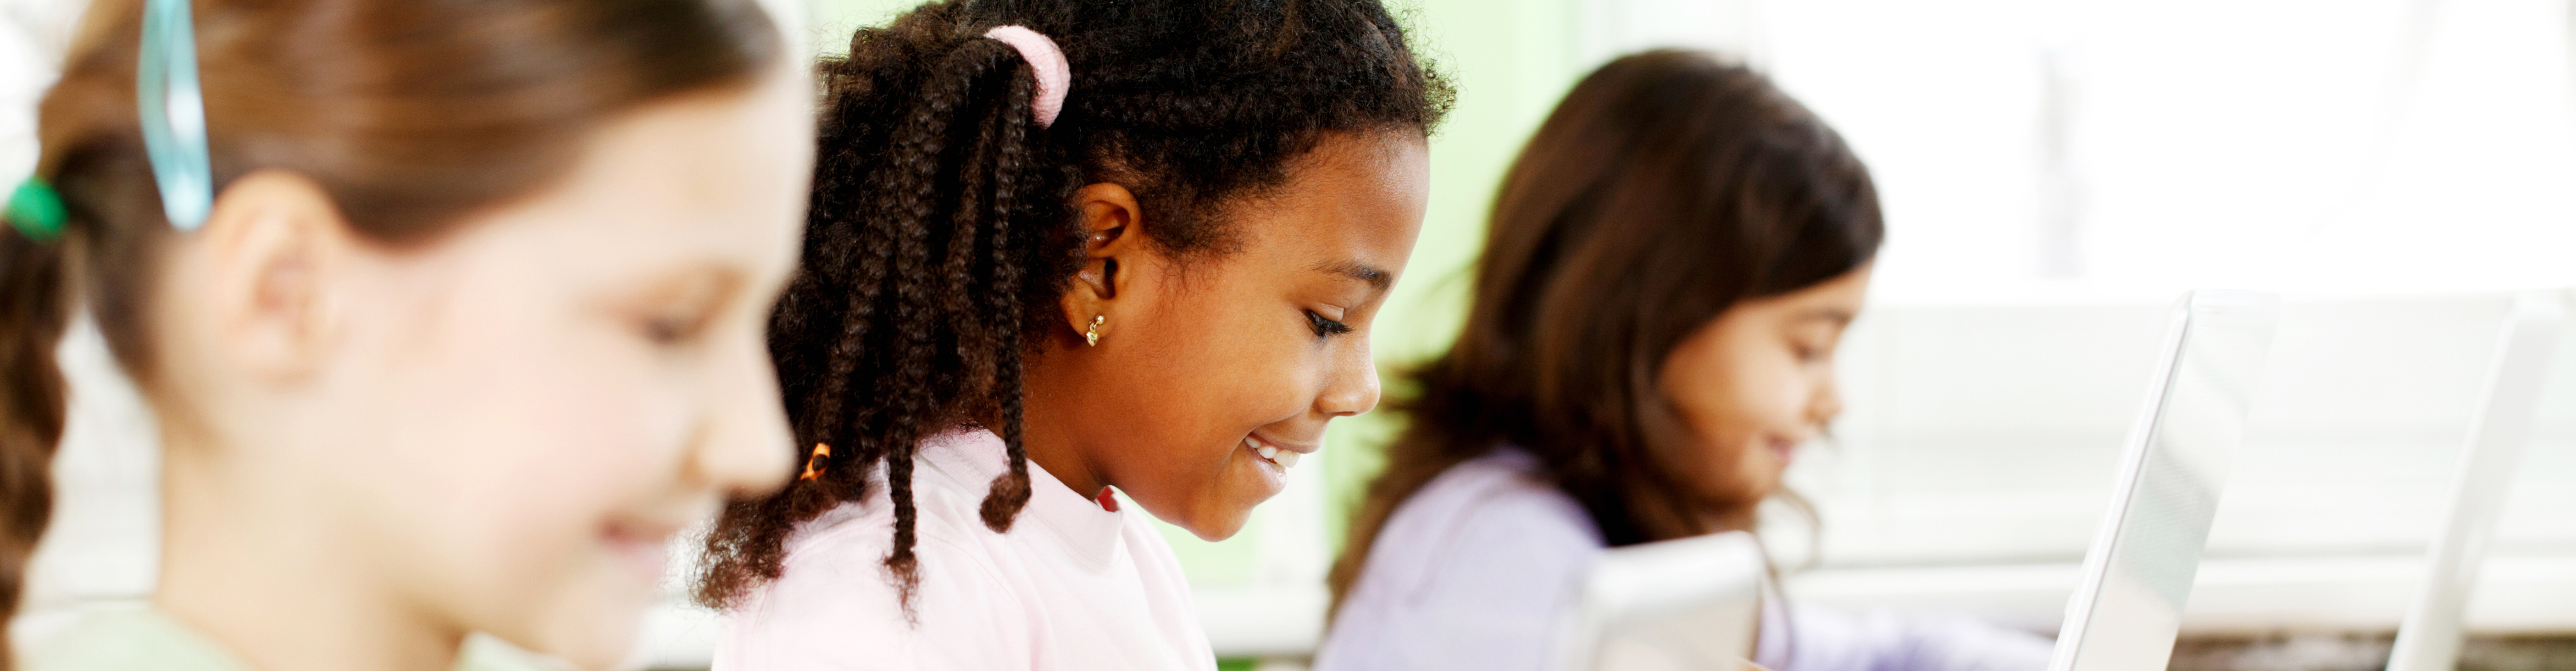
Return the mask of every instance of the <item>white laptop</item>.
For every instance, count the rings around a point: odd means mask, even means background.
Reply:
[[[2182,614],[2234,454],[2241,444],[2246,422],[2279,317],[2278,297],[2263,293],[2203,290],[2186,294],[2177,304],[2147,398],[2126,444],[2109,509],[2086,556],[2080,585],[2071,600],[2050,663],[2050,671],[2165,671],[2178,633]]]
[[[1750,533],[1730,532],[1611,549],[1598,559],[1581,584],[1571,622],[1564,626],[1556,668],[1568,671],[1606,670],[1635,671],[1732,671],[1743,668],[1751,654],[1767,564],[1762,549]]]
[[[2514,468],[2534,421],[2545,377],[2555,353],[2566,316],[2565,300],[2556,292],[2534,292],[2519,296],[2501,331],[2482,392],[2472,414],[2470,429],[2454,480],[2446,514],[2429,551],[2426,577],[2400,626],[2387,671],[2449,671],[2456,666],[2462,640],[2462,617]]]

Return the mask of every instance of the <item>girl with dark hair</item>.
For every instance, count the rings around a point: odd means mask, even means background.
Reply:
[[[805,463],[786,491],[732,504],[710,536],[700,601],[735,613],[716,662],[726,669],[1208,669],[1214,663],[1171,550],[1142,516],[1120,510],[1113,488],[1155,516],[1213,540],[1235,534],[1253,506],[1278,492],[1299,456],[1317,449],[1328,420],[1369,410],[1378,398],[1367,325],[1409,256],[1426,204],[1425,144],[1450,95],[1408,48],[1402,28],[1376,0],[1304,0],[1293,2],[954,0],[932,3],[852,38],[848,57],[823,65],[827,98],[804,263],[774,318],[771,344]]]
[[[793,265],[811,149],[811,82],[760,7],[742,0],[100,0],[40,111],[41,162],[10,199],[0,243],[0,607],[18,602],[25,560],[49,518],[48,463],[65,429],[66,387],[52,354],[67,325],[91,319],[155,413],[162,451],[160,573],[150,609],[99,611],[13,659],[30,669],[442,669],[458,663],[464,637],[478,630],[588,668],[606,668],[630,655],[644,610],[659,600],[666,542],[730,496],[771,491],[785,480],[787,434],[762,338],[767,316]]]
[[[1500,189],[1467,323],[1453,348],[1413,374],[1420,393],[1404,409],[1411,421],[1390,450],[1388,470],[1370,485],[1345,550],[1330,572],[1335,618],[1318,660],[1320,669],[1538,669],[1547,663],[1579,578],[1602,549],[1754,527],[1756,505],[1777,493],[1794,448],[1821,435],[1838,410],[1832,353],[1859,310],[1883,229],[1870,175],[1834,131],[1755,72],[1689,51],[1652,51],[1613,61],[1580,82],[1533,136]],[[2037,637],[1968,625],[1851,617],[1767,603],[1753,661],[1779,670],[2039,669],[2050,651]]]

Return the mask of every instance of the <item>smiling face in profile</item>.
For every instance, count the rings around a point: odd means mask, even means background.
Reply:
[[[161,606],[267,669],[312,667],[313,639],[367,641],[403,659],[440,659],[466,632],[483,631],[590,668],[607,668],[630,655],[645,611],[662,597],[666,543],[729,496],[774,490],[789,475],[789,439],[765,342],[767,315],[797,255],[812,139],[805,78],[780,71],[752,86],[693,94],[644,106],[597,127],[571,169],[542,189],[471,216],[437,239],[395,247],[357,237],[314,182],[284,171],[253,173],[227,187],[206,230],[177,244],[158,306],[169,435],[169,534]],[[330,625],[370,633],[281,632],[274,622],[310,621],[327,612]],[[281,584],[299,585],[300,598],[276,594]]]
[[[1689,428],[1691,443],[1683,469],[1716,510],[1746,511],[1778,490],[1796,448],[1820,436],[1829,421],[1842,410],[1835,378],[1835,355],[1843,333],[1861,308],[1871,269],[1864,266],[1833,279],[1789,293],[1740,301],[1690,334],[1666,359],[1658,377],[1658,387]]]
[[[424,256],[388,264],[385,290],[423,292],[416,300],[371,315],[381,349],[349,381],[384,390],[367,413],[379,422],[380,472],[418,475],[376,482],[379,523],[408,529],[421,546],[381,545],[382,562],[419,571],[408,578],[434,587],[418,594],[509,640],[599,667],[628,655],[644,609],[660,599],[668,542],[684,528],[708,517],[727,494],[767,492],[785,481],[790,443],[765,342],[766,318],[798,252],[808,136],[796,77],[777,77],[758,91],[661,103],[603,128],[586,159],[556,190],[499,212]]]
[[[1158,517],[1210,540],[1228,538],[1243,526],[1254,506],[1282,491],[1299,458],[1320,448],[1328,421],[1373,409],[1381,393],[1370,346],[1371,323],[1411,253],[1427,204],[1426,143],[1417,133],[1328,134],[1311,153],[1294,160],[1285,184],[1229,204],[1223,212],[1231,238],[1225,250],[1177,258],[1164,254],[1116,216],[1135,216],[1123,189],[1087,187],[1083,212],[1095,224],[1088,252],[1095,260],[1077,277],[1064,317],[1077,334],[1102,316],[1097,347],[1077,338],[1058,342],[1032,364],[1028,403],[1031,457],[1084,495],[1113,485]]]

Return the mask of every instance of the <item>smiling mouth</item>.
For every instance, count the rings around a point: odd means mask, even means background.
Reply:
[[[1248,435],[1242,441],[1243,445],[1261,459],[1277,467],[1283,472],[1296,465],[1301,457],[1301,453],[1281,448],[1262,440],[1256,436]]]

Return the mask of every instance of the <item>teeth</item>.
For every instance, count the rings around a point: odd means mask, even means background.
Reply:
[[[1291,450],[1285,450],[1275,446],[1264,444],[1256,438],[1247,437],[1244,442],[1245,446],[1253,449],[1257,455],[1284,470],[1293,466],[1299,461],[1301,454]]]

